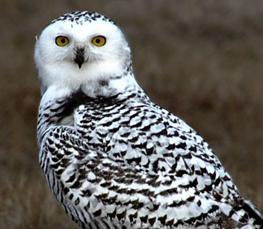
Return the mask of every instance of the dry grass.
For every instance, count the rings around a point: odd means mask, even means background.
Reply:
[[[1,71],[0,86],[0,193],[1,197],[0,228],[76,228],[64,213],[49,190],[39,167],[36,140],[35,125],[39,98],[39,88],[33,61],[34,36],[52,19],[62,13],[79,9],[84,9],[101,12],[115,20],[121,27],[129,40],[133,51],[134,66],[138,81],[154,101],[172,111],[185,120],[199,132],[210,144],[237,184],[243,196],[253,200],[262,211],[263,207],[263,100],[262,96],[263,88],[262,76],[263,68],[263,47],[262,43],[263,27],[263,2],[255,0],[210,1],[139,0],[129,1],[118,0],[110,1],[38,1],[26,0],[22,2],[2,0],[0,12],[0,67]]]

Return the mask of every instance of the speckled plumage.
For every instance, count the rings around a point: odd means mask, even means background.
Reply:
[[[39,160],[48,182],[53,192],[66,211],[81,228],[220,228],[262,228],[262,216],[251,203],[240,196],[235,185],[207,143],[190,127],[179,118],[153,103],[135,81],[131,65],[130,49],[120,30],[111,20],[97,13],[77,11],[55,19],[42,33],[36,43],[35,57],[43,95],[39,108],[38,127]],[[60,47],[55,52],[63,52],[68,48],[67,54],[62,54],[57,58],[48,52],[53,49],[51,40],[60,35],[70,36],[70,46]],[[88,34],[84,34],[82,41],[75,42],[76,32],[71,37],[64,28],[75,30],[90,24],[97,27]],[[93,47],[88,41],[88,36],[104,35],[108,39],[104,47]],[[79,68],[72,58],[67,58],[68,53],[74,55],[79,47],[85,50],[83,67]],[[59,69],[53,74],[51,68],[65,61],[68,70]],[[44,53],[45,37],[51,37],[50,46]],[[106,34],[98,25],[111,27]],[[110,41],[116,37],[118,41],[116,44]]]

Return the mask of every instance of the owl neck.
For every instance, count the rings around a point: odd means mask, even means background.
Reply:
[[[142,90],[136,81],[133,74],[131,73],[124,76],[118,76],[118,75],[110,77],[90,80],[84,83],[77,87],[71,88],[73,87],[68,87],[64,85],[59,85],[55,84],[48,87],[44,90],[42,95],[41,106],[51,101],[55,101],[59,99],[65,99],[73,94],[77,91],[80,91],[88,97],[95,99],[101,97],[105,98],[114,96],[120,94],[125,94],[126,91],[133,91]]]
[[[50,65],[42,65],[38,68],[39,76],[41,84],[41,91],[43,96],[50,87],[56,87],[60,91],[64,89],[74,92],[75,91],[81,90],[85,93],[90,97],[104,96],[105,97],[110,96],[114,94],[121,93],[128,87],[132,86],[137,87],[138,85],[135,79],[132,68],[132,64],[131,60],[113,62],[109,60],[103,63],[99,62],[92,62],[80,68],[75,64],[70,65],[67,63],[63,63],[58,67],[54,67],[53,62],[50,67]]]
[[[128,90],[132,90],[134,87],[134,90],[139,87],[133,75],[120,76],[116,75],[116,76],[109,77],[96,80],[93,80],[85,84],[81,85],[80,90],[89,97],[94,98],[101,97],[105,97],[105,98],[113,96],[119,94],[121,94]]]

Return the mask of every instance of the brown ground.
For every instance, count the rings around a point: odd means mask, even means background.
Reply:
[[[256,0],[223,0],[219,1],[205,0],[200,1],[160,0],[125,0],[100,1],[83,0],[65,1],[1,0],[0,15],[0,161],[0,228],[33,229],[76,228],[62,210],[48,188],[38,164],[38,152],[36,142],[36,119],[39,100],[39,87],[33,60],[34,37],[49,21],[63,13],[79,9],[101,12],[113,19],[119,24],[129,40],[133,52],[134,66],[138,81],[154,101],[178,115],[196,129],[210,144],[236,183],[244,197],[251,199],[263,212],[263,75],[263,2]]]

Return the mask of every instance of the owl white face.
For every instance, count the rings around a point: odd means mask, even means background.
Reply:
[[[76,90],[83,85],[88,84],[92,81],[103,80],[123,74],[130,62],[130,49],[126,41],[124,36],[118,27],[112,22],[100,18],[95,20],[79,20],[79,21],[67,19],[63,20],[56,20],[46,27],[36,40],[35,49],[35,61],[42,88],[42,92],[46,90],[49,86],[66,87]]]

